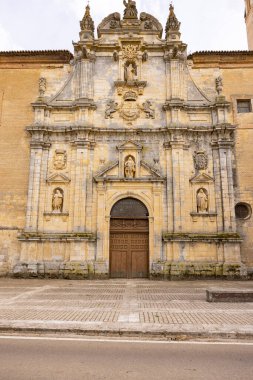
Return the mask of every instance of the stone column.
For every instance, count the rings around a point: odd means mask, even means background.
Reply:
[[[43,149],[49,149],[50,144],[45,144],[41,142],[31,142],[30,164],[29,177],[28,199],[27,201],[26,224],[26,231],[32,232],[36,232],[38,230],[39,210],[40,191],[41,183],[42,157],[43,159]]]
[[[184,61],[182,61],[178,59],[166,59],[166,63],[167,93],[167,100],[171,100],[175,99],[180,100],[184,99],[185,95],[184,92],[185,82],[184,65]]]
[[[173,219],[174,211],[173,190],[173,182],[172,161],[172,151],[171,146],[169,142],[164,143],[164,147],[166,151],[166,175],[167,179],[166,188],[167,211],[167,228],[168,232],[173,232],[173,223],[174,217]]]
[[[104,257],[105,243],[105,235],[107,232],[106,228],[105,209],[105,196],[106,186],[103,182],[99,182],[97,186],[97,195],[98,199],[97,200],[97,244],[96,261],[101,261],[105,259]]]
[[[218,232],[223,232],[224,228],[223,215],[223,203],[221,189],[221,184],[220,167],[220,163],[219,150],[218,146],[216,143],[212,144],[213,154],[213,164],[214,176],[215,196],[216,200],[217,216],[217,226]]]
[[[48,146],[43,149],[42,163],[41,172],[41,187],[39,203],[39,219],[38,228],[40,231],[44,230],[44,217],[45,205],[47,204],[47,200],[48,196],[52,197],[52,194],[48,195],[48,185],[46,181],[47,180],[48,168],[49,152],[50,148],[50,144],[48,144]]]
[[[163,219],[163,214],[161,204],[161,184],[156,182],[153,186],[154,218],[155,223],[154,224],[154,261],[162,260],[163,256],[162,251],[162,241]]]
[[[78,63],[79,67],[78,68],[77,73],[79,73],[79,76],[77,76],[78,83],[77,84],[77,99],[93,99],[94,97],[94,60],[86,59],[84,59],[79,62]]]
[[[89,141],[77,141],[76,146],[77,152],[76,152],[75,175],[75,185],[74,208],[74,214],[73,227],[74,231],[79,232],[86,232],[86,226],[85,224],[86,220],[86,202],[87,180],[88,153],[89,145]]]
[[[219,148],[220,170],[221,185],[221,189],[223,208],[223,220],[224,232],[236,232],[235,216],[234,207],[235,205],[234,200],[233,177],[232,171],[231,142],[218,142]]]
[[[88,165],[87,176],[87,180],[86,201],[86,229],[88,232],[92,232],[93,209],[93,171],[94,155],[94,151],[95,143],[91,143],[90,145],[89,156]]]
[[[174,141],[170,143],[171,148],[172,160],[172,165],[173,197],[174,204],[173,211],[173,232],[181,232],[183,228],[183,222],[184,214],[183,216],[185,190],[184,181],[184,173],[183,169],[184,161],[184,141]]]

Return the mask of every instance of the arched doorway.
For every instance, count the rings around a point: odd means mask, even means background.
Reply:
[[[145,205],[140,201],[134,198],[124,198],[116,203],[113,207],[111,211],[110,236],[110,274],[111,278],[147,278],[149,270],[149,226],[148,211]]]

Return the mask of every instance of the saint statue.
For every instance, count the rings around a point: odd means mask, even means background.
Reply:
[[[63,196],[62,192],[58,189],[57,188],[54,192],[52,202],[52,208],[53,212],[60,213],[62,212],[63,206]]]
[[[136,6],[136,1],[130,0],[128,0],[128,2],[125,0],[123,2],[126,8],[125,7],[124,14],[124,18],[127,19],[129,18],[136,19],[138,14]]]
[[[125,177],[128,178],[133,178],[135,177],[136,167],[135,163],[132,157],[130,156],[129,156],[126,161],[125,164]]]
[[[136,69],[132,63],[131,63],[127,66],[125,66],[125,81],[128,82],[134,81],[136,76]]]
[[[197,212],[200,213],[204,213],[208,212],[208,197],[204,190],[202,189],[200,189],[197,194]]]

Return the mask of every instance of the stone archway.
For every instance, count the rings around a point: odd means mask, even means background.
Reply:
[[[149,214],[145,205],[137,199],[128,197],[121,200],[116,203],[111,210],[110,231],[110,278],[147,278],[149,274]]]

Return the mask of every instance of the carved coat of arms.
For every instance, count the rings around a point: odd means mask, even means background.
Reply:
[[[194,159],[194,163],[196,171],[197,170],[206,170],[208,166],[208,157],[206,153],[207,152],[201,151],[197,152],[195,152],[193,157]]]
[[[120,110],[120,114],[125,120],[130,121],[136,120],[140,115],[140,108],[137,102],[135,101],[124,101]]]

